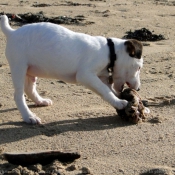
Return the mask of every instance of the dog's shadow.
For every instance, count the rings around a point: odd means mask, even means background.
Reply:
[[[18,110],[17,108],[12,108],[10,109],[0,110],[0,113],[4,113]],[[31,104],[27,106],[30,108],[35,108],[42,107],[46,107],[44,106],[38,106]]]
[[[30,125],[23,122],[11,122],[1,123],[0,126],[0,144],[3,144],[17,141],[40,135],[44,135],[50,137],[71,131],[75,132],[80,131],[89,131],[102,130],[106,130],[114,128],[130,126],[131,124],[127,122],[122,120],[119,116],[115,115],[113,116],[98,116],[87,118],[82,118],[66,120],[61,120],[54,122],[38,125]],[[11,125],[10,127],[5,127],[8,126]]]
[[[25,123],[21,121],[22,122],[11,122],[1,123],[0,126],[0,144],[3,144],[17,141],[26,139],[32,137],[42,135],[49,137],[50,137],[71,131],[73,132],[84,131],[106,130],[107,130],[115,128],[131,126],[133,124],[121,119],[117,114],[115,115],[97,116],[86,118],[81,118],[65,120],[59,120],[55,122],[47,123],[40,125],[30,125]],[[170,104],[160,103],[161,104],[154,106],[157,107],[162,107],[165,105],[174,105],[175,103],[175,99],[173,99]],[[0,113],[3,113],[17,110],[17,108],[12,108],[10,109],[0,110]],[[160,121],[155,121],[151,119],[150,121],[148,120],[150,123],[157,123]],[[31,108],[36,108],[36,106],[34,105],[27,105]]]

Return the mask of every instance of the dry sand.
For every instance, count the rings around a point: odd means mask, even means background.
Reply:
[[[157,104],[156,106],[150,106],[151,114],[146,122],[137,125],[133,125],[121,120],[116,114],[115,109],[106,103],[94,93],[82,86],[78,85],[65,84],[55,80],[39,79],[38,84],[38,91],[42,96],[51,98],[54,102],[53,106],[47,107],[34,107],[32,102],[29,99],[27,102],[33,112],[34,112],[43,120],[43,125],[37,126],[28,125],[23,122],[13,99],[13,89],[10,71],[4,52],[5,48],[5,38],[0,30],[0,105],[0,142],[0,146],[5,152],[16,151],[61,150],[81,151],[81,158],[73,164],[76,166],[75,171],[65,171],[65,174],[80,174],[81,167],[87,167],[93,175],[137,175],[156,174],[175,174],[175,109],[174,105],[175,93],[174,89],[175,85],[175,77],[174,73],[175,61],[175,1],[167,0],[134,0],[74,0],[73,2],[84,4],[93,4],[89,6],[85,5],[79,6],[66,6],[32,7],[36,0],[27,1],[25,0],[5,0],[0,2],[0,12],[15,13],[37,12],[42,11],[49,16],[69,16],[84,15],[88,21],[92,21],[96,23],[87,26],[67,25],[63,25],[72,30],[93,35],[101,35],[107,37],[123,37],[126,31],[138,29],[145,27],[157,34],[163,34],[167,40],[156,42],[148,42],[150,46],[144,46],[144,67],[141,71],[141,79],[142,85],[140,93],[143,99],[148,100]],[[15,167],[0,159],[0,173]],[[41,0],[37,3],[46,3],[53,4],[57,0]],[[66,4],[66,1],[57,1],[58,4]],[[20,26],[12,26],[17,29]]]

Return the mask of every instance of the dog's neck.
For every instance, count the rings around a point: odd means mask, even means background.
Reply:
[[[107,67],[107,70],[109,74],[109,80],[108,78],[109,84],[111,84],[113,83],[113,77],[112,77],[114,65],[117,58],[117,56],[115,52],[115,49],[114,44],[112,40],[113,39],[107,38],[107,43],[109,47],[110,54],[109,58],[110,56],[110,62]]]

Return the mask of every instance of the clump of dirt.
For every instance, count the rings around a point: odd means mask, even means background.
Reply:
[[[8,18],[10,18],[11,22],[15,22],[16,25],[20,25],[32,23],[45,22],[49,22],[57,24],[64,24],[71,25],[69,24],[80,25],[87,25],[92,24],[95,22],[87,21],[86,22],[86,18],[82,15],[80,15],[73,17],[64,16],[52,17],[46,17],[42,11],[38,13],[31,13],[31,12],[23,14],[15,14],[7,13]],[[0,15],[1,15],[5,14],[1,12]]]
[[[60,162],[57,160],[56,160],[51,163],[47,165],[44,166],[40,164],[38,164],[27,166],[15,165],[7,163],[0,164],[0,173],[8,175],[32,175],[36,174],[51,175],[55,174],[60,175],[70,175],[70,173],[73,174],[83,175],[87,174],[88,175],[92,174],[89,168],[85,167],[80,167],[75,164],[77,163],[68,164],[64,164]]]
[[[165,40],[165,37],[163,35],[159,34],[160,35],[154,34],[152,33],[155,31],[152,31],[152,32],[145,28],[141,28],[143,29],[135,30],[133,33],[131,30],[126,32],[127,35],[126,35],[122,38],[127,39],[136,39],[140,41],[156,41]]]
[[[155,168],[157,169],[151,169],[144,172],[140,173],[140,175],[171,175],[171,170],[167,169],[159,168]]]

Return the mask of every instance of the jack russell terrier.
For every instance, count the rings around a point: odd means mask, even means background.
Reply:
[[[37,77],[58,79],[70,83],[79,83],[85,86],[95,92],[116,109],[122,109],[126,107],[128,103],[126,100],[122,100],[117,97],[122,90],[125,83],[132,89],[138,90],[140,86],[140,70],[143,66],[142,49],[142,44],[136,40],[124,40],[116,38],[107,39],[101,36],[91,36],[87,34],[74,32],[68,29],[58,25],[50,23],[36,23],[22,26],[20,29],[15,30],[10,27],[8,19],[6,15],[1,15],[1,28],[6,37],[7,43],[5,53],[10,67],[14,88],[14,99],[24,121],[33,124],[41,124],[41,119],[31,112],[26,103],[24,93],[25,92],[28,97],[38,105],[52,105],[52,100],[43,98],[37,93],[36,86]]]

